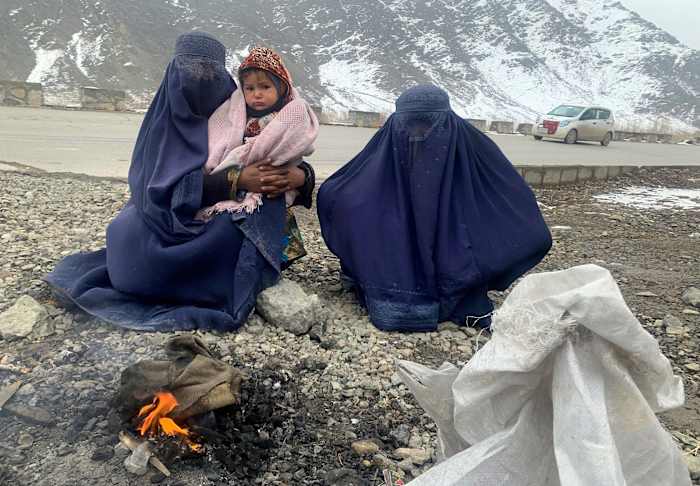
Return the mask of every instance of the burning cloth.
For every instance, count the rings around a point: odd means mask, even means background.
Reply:
[[[684,404],[684,387],[657,343],[630,311],[609,271],[591,264],[562,271],[529,275],[516,286],[493,318],[493,336],[461,370],[447,363],[435,371],[407,361],[399,362],[399,375],[439,427],[440,453],[446,460],[411,482],[411,486],[453,486],[471,484],[509,486],[571,486],[691,486],[688,470],[675,443],[654,415]]]
[[[239,402],[241,382],[244,376],[242,372],[213,357],[209,350],[202,340],[192,335],[179,335],[169,339],[164,345],[169,360],[151,360],[141,361],[125,369],[121,377],[121,385],[116,401],[125,413],[132,414],[138,407],[151,400],[158,392],[167,391],[175,397],[177,404],[171,414],[173,418],[184,419]]]

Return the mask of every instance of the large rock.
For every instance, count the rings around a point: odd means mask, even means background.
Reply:
[[[682,299],[686,304],[691,305],[695,307],[700,308],[700,289],[694,287],[690,287],[682,294]]]
[[[273,324],[297,335],[306,334],[318,320],[320,308],[320,300],[316,294],[307,295],[297,283],[283,278],[278,284],[260,293],[256,302],[257,311],[265,320]]]
[[[42,323],[48,318],[48,314],[44,307],[30,296],[24,295],[17,300],[14,305],[0,315],[0,333],[4,339],[9,340],[23,338],[29,336],[37,325]]]

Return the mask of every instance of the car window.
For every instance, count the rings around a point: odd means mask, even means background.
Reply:
[[[581,115],[580,120],[588,120],[595,119],[596,117],[596,110],[594,109],[590,109],[588,110],[587,110]]]
[[[575,117],[579,115],[584,108],[579,106],[561,105],[556,108],[548,113],[548,115],[560,116],[565,117]]]
[[[608,110],[598,110],[597,117],[597,119],[604,120],[605,120],[609,119],[610,115],[610,111]]]

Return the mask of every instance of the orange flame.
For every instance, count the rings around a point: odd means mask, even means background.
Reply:
[[[166,416],[177,407],[178,403],[176,399],[171,393],[162,391],[156,393],[152,403],[145,406],[139,410],[138,417],[144,417],[138,429],[141,436],[156,436],[160,432],[168,436],[175,437],[180,437],[193,451],[197,451],[201,450],[202,446],[193,442],[189,438],[190,434],[188,429],[181,427],[171,418]]]

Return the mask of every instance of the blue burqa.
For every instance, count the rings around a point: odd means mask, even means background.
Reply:
[[[176,54],[168,66],[163,81],[143,121],[133,153],[129,174],[130,200],[107,228],[107,248],[101,251],[71,255],[61,261],[45,280],[60,294],[92,315],[122,327],[143,330],[163,330],[200,329],[233,330],[243,323],[253,308],[258,292],[276,281],[280,272],[285,216],[283,198],[267,200],[257,213],[236,221],[226,212],[206,224],[193,220],[194,215],[201,206],[203,186],[203,167],[208,155],[208,117],[237,87],[224,66],[225,48],[211,36],[197,32],[179,36],[176,45]]]
[[[397,99],[395,112],[358,155],[326,181],[319,190],[317,202],[322,234],[328,247],[340,260],[343,273],[353,283],[374,324],[382,330],[431,331],[443,320],[488,326],[493,306],[487,295],[488,290],[504,290],[516,279],[539,262],[551,248],[551,236],[531,190],[493,141],[451,111],[447,93],[435,86],[418,86],[408,90]]]

